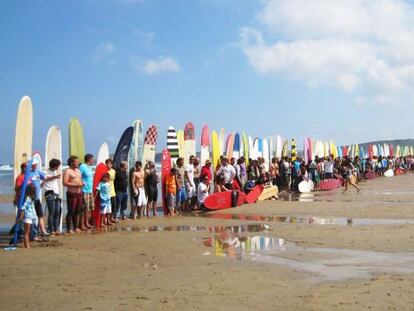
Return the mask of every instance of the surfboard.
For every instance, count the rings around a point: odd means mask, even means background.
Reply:
[[[286,139],[283,144],[282,151],[282,157],[287,157],[288,155],[288,142]]]
[[[96,228],[100,228],[100,221],[101,217],[100,208],[100,199],[99,195],[96,195],[97,191],[96,189],[102,178],[104,174],[105,174],[109,171],[104,163],[101,163],[96,166],[94,178],[93,183],[93,194],[95,199],[94,200],[94,208],[92,212],[91,213],[91,217],[93,220],[94,224]]]
[[[164,215],[168,215],[169,213],[167,198],[166,186],[166,181],[168,176],[170,176],[171,168],[171,158],[170,153],[167,148],[162,151],[162,164],[161,162],[162,168],[162,199],[163,209]]]
[[[305,138],[304,141],[303,145],[304,159],[305,164],[307,164],[308,163],[310,158],[309,155],[309,143],[308,138]]]
[[[385,177],[393,177],[394,175],[394,171],[392,169],[388,169],[384,174]]]
[[[291,143],[291,157],[292,161],[296,161],[297,157],[296,142],[296,140],[292,138]]]
[[[269,157],[271,161],[275,156],[275,138],[272,136],[270,136],[269,141]]]
[[[276,186],[269,186],[271,187],[264,188],[262,192],[258,198],[257,201],[259,202],[273,198],[278,196],[278,187]]]
[[[179,157],[184,159],[186,152],[184,138],[184,131],[182,130],[178,130],[177,134],[177,138],[179,150]]]
[[[250,152],[249,148],[249,144],[247,135],[244,131],[242,135],[243,137],[243,155],[245,159],[246,166],[246,168],[248,164],[249,166],[249,152]]]
[[[195,134],[195,130],[194,125],[190,122],[189,122],[185,125],[184,134],[185,148],[185,152],[184,163],[188,165],[189,161],[190,156],[196,156],[196,147]]]
[[[307,181],[305,180],[301,182],[300,182],[298,186],[298,188],[299,192],[303,193],[307,193],[311,192],[314,186],[313,182],[311,180]]]
[[[134,129],[133,126],[129,126],[123,133],[118,143],[113,159],[113,165],[114,169],[116,169],[120,167],[121,162],[126,161],[128,161],[129,152],[134,133]],[[155,160],[155,156],[154,154],[154,158]]]
[[[179,147],[176,130],[175,129],[175,128],[171,126],[168,128],[167,137],[167,149],[169,153],[171,160],[171,161],[174,165],[179,156]]]
[[[241,147],[242,145],[240,139],[240,134],[238,133],[236,133],[234,137],[233,149],[233,153],[232,157],[237,161],[241,155],[240,150],[241,152]]]
[[[246,203],[251,204],[255,203],[258,199],[263,191],[264,187],[261,185],[256,185],[246,196]]]
[[[264,166],[267,173],[269,171],[270,161],[269,147],[267,139],[264,138],[262,141],[262,157],[264,160]]]
[[[226,142],[226,158],[230,161],[233,156],[233,152],[234,140],[235,137],[233,133],[232,133],[228,135]]]
[[[213,131],[212,134],[212,163],[213,171],[215,171],[219,164],[220,160],[220,156],[221,156],[219,140],[218,133],[215,131]]]
[[[201,166],[205,165],[206,159],[207,161],[210,157],[210,144],[209,129],[207,125],[205,125],[202,130],[201,141],[201,151],[200,156]]]
[[[233,191],[226,191],[224,192],[214,193],[210,195],[206,198],[204,202],[204,206],[209,210],[216,210],[232,208],[232,203]],[[241,205],[245,202],[246,198],[246,196],[243,192],[239,191],[234,191],[237,192],[238,198],[237,203],[236,201],[236,206],[240,206]]]
[[[14,175],[13,184],[21,171],[20,166],[28,161],[32,153],[32,146],[33,124],[33,109],[31,100],[29,96],[24,96],[21,100],[19,104],[17,113],[15,134],[14,163]]]
[[[45,166],[49,167],[48,166],[51,159],[57,159],[62,163],[62,141],[61,132],[60,128],[56,126],[53,126],[49,128],[46,139],[45,148]],[[62,200],[64,193],[63,195],[63,190],[62,177],[58,181],[60,197]],[[60,219],[60,231],[62,231],[63,223],[63,213],[61,208]],[[62,174],[61,170],[62,166],[61,164],[60,170],[58,173]]]
[[[367,180],[371,180],[376,178],[377,177],[374,171],[371,170],[371,171],[366,172],[365,176]]]
[[[250,136],[248,136],[249,153],[249,158],[253,160],[256,158],[257,159],[256,153],[254,147],[254,142],[252,137]]]
[[[105,141],[100,147],[98,153],[96,164],[103,163],[109,158],[109,147],[107,143]]]
[[[219,134],[219,139],[220,151],[220,155],[225,156],[226,151],[225,146],[225,129],[223,128],[221,128]]]
[[[143,168],[149,161],[154,162],[155,162],[156,148],[157,143],[158,135],[157,127],[155,125],[151,125],[148,129],[145,136],[144,141],[143,153],[142,160]]]
[[[321,180],[319,184],[319,190],[327,191],[339,188],[342,186],[342,181],[339,179],[323,179],[325,180]]]
[[[143,126],[141,120],[135,120],[132,125],[132,126],[134,130],[129,151],[128,160],[128,169],[129,169],[133,168],[136,162],[140,160],[142,160],[143,142]]]
[[[72,156],[76,156],[78,157],[80,162],[82,163],[84,162],[85,150],[85,146],[83,130],[81,125],[78,119],[76,118],[72,118],[69,123],[69,155]]]
[[[282,150],[283,146],[282,143],[282,139],[280,135],[277,135],[276,142],[276,156],[280,161],[282,157]]]

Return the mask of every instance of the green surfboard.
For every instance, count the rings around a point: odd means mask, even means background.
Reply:
[[[78,119],[76,118],[72,118],[69,123],[69,155],[72,156],[76,156],[79,158],[80,162],[84,162],[85,151],[85,147],[83,130],[81,125]]]

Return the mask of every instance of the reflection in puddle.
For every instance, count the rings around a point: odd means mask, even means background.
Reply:
[[[204,246],[211,248],[215,256],[222,257],[229,257],[238,260],[242,260],[246,259],[262,263],[271,263],[289,267],[289,268],[301,270],[309,273],[309,278],[316,281],[338,281],[356,278],[369,278],[372,274],[381,272],[388,273],[414,273],[414,253],[394,253],[328,248],[307,248],[298,246],[296,243],[286,241],[280,238],[272,237],[261,235],[241,235],[223,231],[213,237],[204,239]]]
[[[229,214],[222,214],[207,213],[203,214],[198,214],[197,216],[216,219],[229,220],[254,221],[273,222],[291,224],[307,224],[330,225],[355,226],[374,225],[407,225],[414,224],[414,219],[382,219],[360,218],[334,217],[325,217],[303,216],[287,216],[273,215],[269,216],[257,215]]]

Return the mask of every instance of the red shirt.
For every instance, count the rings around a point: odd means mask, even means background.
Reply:
[[[211,181],[212,179],[212,175],[210,166],[203,166],[201,170],[200,177],[201,181],[204,177],[204,176],[208,176],[208,180]]]

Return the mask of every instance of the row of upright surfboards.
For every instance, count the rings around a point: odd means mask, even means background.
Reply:
[[[200,143],[200,158],[202,166],[208,158],[216,167],[221,156],[238,159],[242,156],[247,160],[251,159],[264,158],[267,168],[273,157],[281,158],[285,156],[291,156],[294,160],[298,154],[295,140],[288,141],[279,135],[266,138],[253,138],[244,132],[226,134],[223,128],[219,131],[211,131],[206,124],[202,129]],[[127,161],[130,168],[139,160],[145,164],[149,161],[155,161],[158,138],[158,128],[154,125],[150,125],[144,135],[142,120],[135,120],[132,125],[125,130],[120,139],[114,155],[115,167],[122,161]],[[322,157],[330,156],[339,157],[346,155],[354,157],[393,156],[400,157],[414,154],[414,146],[395,146],[384,144],[374,144],[366,146],[366,150],[358,144],[349,146],[337,146],[334,141],[325,142],[306,138],[303,143],[303,155],[305,162],[315,158],[315,156]],[[16,125],[14,173],[15,179],[20,171],[20,165],[32,156],[33,114],[33,108],[31,100],[27,95],[21,99],[18,109]],[[196,155],[197,149],[195,126],[190,122],[185,125],[183,130],[177,130],[173,127],[168,127],[166,146],[174,163],[181,156],[187,164],[190,155]],[[83,129],[78,119],[72,118],[69,123],[69,154],[78,156],[82,162],[85,154],[85,143]],[[62,140],[61,131],[58,126],[52,125],[47,133],[44,158],[46,165],[50,159],[55,158],[62,161]],[[98,151],[97,163],[102,163],[109,157],[110,153],[108,143],[103,143]]]

